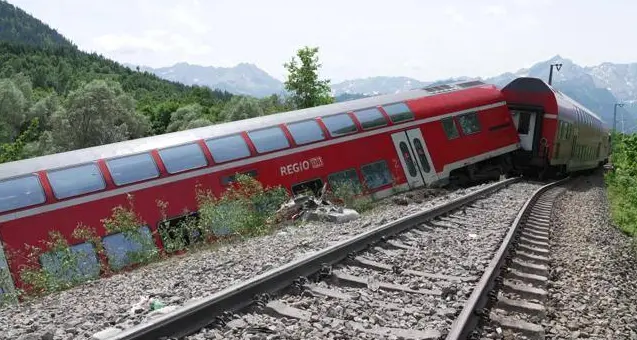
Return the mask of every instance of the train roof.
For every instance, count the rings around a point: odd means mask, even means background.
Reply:
[[[541,79],[532,77],[519,77],[512,81],[503,88],[503,91],[510,90],[514,91],[519,90],[530,92],[551,93],[556,99],[558,106],[564,101],[579,108],[587,114],[599,121],[604,126],[604,122],[600,116],[590,110],[583,105],[554,87],[548,84]]]
[[[53,154],[0,164],[0,180],[24,174],[32,173],[47,169],[61,168],[102,159],[147,152],[154,149],[159,149],[184,144],[198,140],[219,137],[278,125],[284,123],[294,122],[382,105],[405,101],[438,94],[458,91],[469,88],[482,86],[495,87],[477,80],[470,80],[411,90],[394,94],[382,95],[315,107],[279,113],[192,129],[130,140]]]

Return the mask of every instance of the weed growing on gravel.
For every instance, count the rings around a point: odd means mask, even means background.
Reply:
[[[607,173],[605,178],[608,189],[608,193],[610,201],[611,215],[614,222],[622,231],[629,235],[637,236],[637,134],[628,135],[618,134],[613,134],[613,147],[612,160],[614,171]]]

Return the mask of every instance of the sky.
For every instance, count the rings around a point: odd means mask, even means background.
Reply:
[[[619,63],[637,62],[636,26],[637,0],[450,0],[442,1],[420,0],[323,0],[319,1],[279,0],[7,0],[59,31],[85,51],[99,53],[116,61],[154,67],[169,66],[179,62],[211,66],[230,67],[242,62],[253,63],[276,78],[283,80],[287,72],[283,66],[303,46],[319,47],[320,75],[334,83],[342,80],[375,76],[406,76],[426,81],[462,76],[488,77],[530,66],[559,54],[585,67],[607,61]]]

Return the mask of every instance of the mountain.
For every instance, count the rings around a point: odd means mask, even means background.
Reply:
[[[53,29],[39,20],[30,15],[21,9],[9,3],[4,0],[0,0],[0,41],[24,44],[37,47],[75,47],[70,41]]]
[[[155,68],[140,66],[140,71],[146,71],[164,79],[179,82],[188,85],[198,85],[226,91],[236,94],[249,95],[257,97],[264,97],[273,94],[281,94],[284,90],[282,82],[274,78],[264,71],[252,64],[246,63],[242,63],[232,67],[221,67],[203,66],[186,63],[178,63],[169,67]],[[133,70],[137,67],[131,64],[124,64]]]
[[[395,93],[408,90],[415,88],[419,88],[427,86],[430,82],[424,82],[408,77],[399,77],[377,76],[378,77],[373,77],[349,80],[330,85],[334,96],[338,96],[344,94],[360,94],[368,96],[391,93]]]

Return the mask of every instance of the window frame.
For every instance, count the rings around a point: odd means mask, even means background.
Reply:
[[[201,145],[196,141],[194,142],[190,142],[157,149],[157,153],[163,164],[166,171],[169,175],[174,175],[184,173],[190,171],[204,168],[210,166],[209,162]],[[168,169],[167,163],[161,155],[161,151],[166,150],[187,146],[188,145],[193,145],[197,146],[203,157],[205,164],[201,166],[192,167],[172,172]]]
[[[362,131],[367,131],[376,129],[388,126],[389,124],[387,118],[383,113],[376,105],[372,107],[356,110],[357,111],[352,111],[352,114],[356,120],[357,120],[361,127]],[[383,124],[381,125],[376,125],[369,127],[365,127],[364,123],[357,114],[358,113],[369,111],[373,111],[372,110],[376,111],[380,116],[381,119],[382,117]],[[375,119],[372,120],[367,122],[374,122],[377,120]]]
[[[279,151],[291,148],[292,144],[284,130],[283,126],[277,125],[273,125],[275,126],[270,126],[252,130],[246,131],[248,138],[254,147],[257,154],[261,155]],[[272,149],[265,151],[259,151],[258,143],[256,143],[254,138],[249,133],[259,132],[267,130],[273,130],[278,129],[286,143],[286,147]]]
[[[321,116],[320,118],[322,122],[325,126],[330,138],[337,138],[345,136],[354,134],[359,132],[359,129],[354,118],[352,118],[348,112],[343,112],[345,113],[339,113],[331,115]],[[348,118],[351,122],[353,127],[354,127],[354,131],[351,131],[346,133],[334,135],[326,122],[326,118],[331,118],[338,116],[344,116]]]
[[[206,146],[206,148],[210,154],[214,164],[222,164],[230,162],[248,158],[253,155],[251,148],[248,143],[245,139],[242,133],[238,132],[240,133],[236,133],[220,136],[203,139],[203,141]],[[249,155],[236,158],[226,159],[227,160],[217,161],[215,158],[215,154],[208,144],[208,142],[226,138],[233,137],[234,136],[239,137],[248,152]]]
[[[293,143],[297,146],[301,146],[316,143],[327,140],[328,136],[325,134],[330,132],[328,131],[324,131],[319,122],[314,118],[310,118],[312,119],[308,119],[287,123],[284,124],[289,133]],[[308,142],[300,143],[296,140],[293,131],[290,126],[298,124],[306,123],[313,122],[318,128],[321,133],[322,138],[317,140],[313,140]]]
[[[119,187],[133,184],[141,182],[158,178],[162,175],[159,167],[150,150],[145,152],[141,152],[133,154],[113,157],[106,159],[104,159],[104,163],[107,169],[112,180],[114,185]],[[120,184],[117,183],[110,166],[109,165],[109,161],[138,156],[140,155],[148,155],[154,166],[156,171],[156,175],[152,177],[145,178],[132,181]]]
[[[343,170],[330,173],[326,176],[326,182],[328,185],[332,193],[335,189],[331,181],[330,182],[330,177],[337,174],[346,173],[346,172],[353,171],[356,176],[357,184],[357,188],[358,192],[354,194],[359,195],[363,193],[364,193],[364,189],[363,181],[361,181],[361,175],[356,167],[352,167]]]
[[[369,190],[370,191],[375,191],[392,184],[394,180],[394,177],[389,166],[388,162],[384,159],[379,160],[368,163],[360,165],[360,170],[363,177],[364,187],[364,188]],[[372,188],[369,185],[366,177],[363,168],[374,165],[380,163],[384,163],[386,167],[388,173],[391,178],[389,182]]]
[[[447,138],[447,140],[452,140],[460,138],[460,132],[458,128],[457,123],[453,116],[451,116],[440,119],[441,125],[443,132]],[[445,127],[445,122],[449,122],[450,120],[454,128],[456,134],[454,137],[450,137]]]
[[[473,111],[454,116],[454,117],[457,121],[461,131],[462,135],[467,136],[474,135],[479,133],[483,131],[482,125],[480,124],[478,111]],[[478,126],[478,130],[470,132],[466,132],[461,123],[460,120],[462,117],[472,116],[470,115],[474,115]]]
[[[51,190],[55,199],[58,200],[65,200],[80,197],[86,195],[97,193],[103,191],[107,189],[107,182],[105,177],[97,161],[91,161],[58,168],[50,169],[45,171],[45,175],[50,185]],[[103,185],[100,189],[64,197],[59,197],[56,192],[55,187],[53,184],[54,183],[49,176],[49,174],[56,172],[74,168],[83,166],[93,164],[98,171]]]
[[[39,186],[40,191],[42,198],[43,196],[43,201],[36,203],[17,207],[13,207],[7,210],[0,210],[0,215],[13,211],[21,209],[29,208],[33,207],[47,203],[48,198],[47,193],[43,185],[39,175],[36,173],[29,173],[31,174],[20,175],[7,178],[0,181],[1,182],[6,182],[10,181],[17,180],[29,177],[35,177]]]
[[[415,113],[411,110],[405,101],[401,101],[392,103],[389,104],[381,105],[382,110],[386,113],[389,118],[390,121],[393,125],[405,123],[411,121],[415,121],[416,117]],[[407,109],[409,111],[405,111],[411,113],[411,118],[403,120],[397,121],[394,120],[392,114],[389,113],[386,109],[386,107],[389,107],[394,105],[398,105],[400,104],[404,105]],[[405,113],[404,111],[403,114]]]

